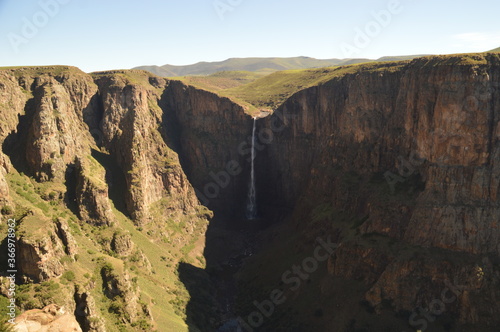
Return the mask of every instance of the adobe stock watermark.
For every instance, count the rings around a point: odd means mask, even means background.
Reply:
[[[216,12],[220,19],[220,20],[224,20],[225,18],[226,13],[234,11],[238,6],[240,6],[243,1],[244,0],[216,0],[213,2],[213,6]]]
[[[288,287],[288,291],[296,291],[301,287],[302,283],[309,279],[309,276],[317,271],[321,262],[325,262],[335,251],[339,245],[331,242],[331,238],[330,237],[325,241],[321,238],[316,239],[318,244],[315,248],[312,255],[304,258],[299,265],[295,264],[281,275],[281,280],[285,287]],[[274,314],[276,307],[283,304],[287,301],[286,291],[279,288],[275,288],[269,293],[269,297],[261,301],[253,301],[256,310],[250,313],[245,319],[240,316],[236,319],[239,327],[248,332],[252,332],[263,325],[266,319],[268,319]]]
[[[8,318],[8,323],[13,324],[15,320],[16,316],[16,294],[17,288],[16,281],[17,275],[16,248],[16,229],[17,223],[15,219],[9,219],[7,223],[8,228],[7,241],[8,258],[7,263],[7,275],[8,284],[7,290],[8,304],[6,309]]]
[[[344,58],[350,58],[354,55],[359,54],[361,50],[367,48],[372,42],[376,38],[381,34],[383,30],[391,24],[394,16],[398,15],[403,11],[403,7],[399,0],[390,0],[385,9],[370,12],[373,19],[368,22],[362,27],[357,27],[354,29],[355,35],[351,43],[343,42],[339,45]]]
[[[24,45],[37,36],[41,29],[47,26],[51,19],[58,15],[62,6],[67,4],[73,0],[40,0],[38,3],[40,9],[29,18],[25,17],[22,18],[22,26],[19,33],[10,32],[7,37],[15,53],[19,53],[21,45]]]
[[[470,95],[465,98],[464,105],[457,104],[453,105],[453,111],[458,113],[465,112],[466,116],[465,120],[460,116],[456,117],[456,121],[462,122],[469,127],[473,128],[478,125],[476,123],[477,113],[482,110],[485,111],[494,94],[500,86],[499,82],[488,81],[482,81],[482,91],[476,95]],[[384,176],[391,190],[391,194],[395,193],[397,183],[402,183],[406,181],[417,171],[417,167],[421,166],[426,160],[425,158],[420,158],[415,151],[411,151],[409,158],[404,158],[401,154],[398,158],[398,174],[395,174],[390,171],[385,172]],[[438,139],[446,136],[446,131],[441,128],[437,128],[432,131],[432,135],[437,135]],[[457,87],[450,84],[446,84],[442,87],[452,90]],[[438,162],[442,162],[444,160],[444,156],[438,157]],[[473,147],[463,147],[467,149]]]
[[[498,93],[500,86],[500,82],[495,82],[488,79],[480,82],[482,86],[481,87],[481,91],[476,94],[468,95],[465,99],[464,105],[460,105],[456,104],[452,106],[459,111],[464,111],[470,114],[474,115],[474,113],[481,109],[481,106],[490,101],[495,93]],[[454,91],[457,87],[458,82],[452,83],[447,83],[442,86]],[[468,120],[467,124],[473,125],[473,123]]]
[[[425,331],[428,327],[429,323],[434,322],[438,316],[442,315],[446,310],[446,305],[455,302],[462,293],[466,286],[455,286],[445,279],[444,283],[446,287],[442,290],[440,298],[433,299],[429,304],[427,308],[422,308],[421,306],[414,310],[409,318],[409,325],[414,328],[420,331]]]

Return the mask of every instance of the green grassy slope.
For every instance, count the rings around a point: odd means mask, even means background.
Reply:
[[[177,262],[185,261],[202,266],[199,262],[190,258],[190,249],[186,250],[184,246],[170,246],[156,240],[135,226],[131,220],[113,207],[117,222],[111,227],[97,227],[80,222],[75,214],[59,198],[51,199],[47,193],[55,192],[59,193],[65,191],[64,184],[56,182],[39,183],[26,175],[14,171],[7,176],[14,204],[11,215],[3,216],[19,220],[25,211],[32,211],[34,217],[25,217],[22,225],[27,226],[19,229],[31,238],[45,236],[51,219],[61,218],[67,221],[79,249],[76,262],[65,258],[61,259],[66,271],[73,271],[76,277],[70,280],[63,276],[41,284],[41,287],[35,284],[27,284],[19,287],[17,296],[18,304],[25,309],[40,308],[51,303],[62,303],[70,297],[75,287],[89,288],[108,331],[143,331],[140,326],[132,326],[124,324],[121,316],[115,314],[110,310],[118,302],[110,300],[102,293],[99,268],[103,264],[110,263],[116,270],[127,269],[131,277],[140,288],[140,301],[151,307],[156,326],[150,326],[150,330],[173,332],[188,331],[188,327],[185,322],[185,307],[189,300],[189,294],[180,280],[177,271]],[[115,232],[128,232],[137,248],[130,257],[119,257],[114,252],[110,252],[107,245]],[[151,271],[144,266],[141,256],[146,256],[151,265]],[[1,223],[0,228],[2,235],[6,235],[5,224]],[[86,285],[96,283],[97,287],[91,288]]]
[[[254,81],[265,76],[265,74],[246,71],[223,71],[206,76],[190,76],[174,77],[171,79],[178,79],[189,85],[192,85],[199,88],[215,92],[240,86]]]
[[[251,105],[258,110],[274,110],[293,94],[306,88],[324,83],[336,77],[362,70],[372,70],[381,67],[387,66],[387,63],[367,63],[347,66],[332,67],[317,69],[295,70],[277,72],[245,85],[230,89],[219,91],[219,94],[230,98],[237,101],[242,101]]]

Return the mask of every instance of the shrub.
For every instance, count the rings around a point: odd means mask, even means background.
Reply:
[[[10,206],[6,205],[2,207],[0,211],[2,215],[12,215],[14,213],[14,209]]]
[[[105,262],[102,267],[102,269],[105,273],[112,274],[114,272],[114,268],[112,264],[108,262]]]
[[[71,282],[72,281],[74,281],[75,277],[75,275],[73,271],[66,271],[62,276],[62,277]]]

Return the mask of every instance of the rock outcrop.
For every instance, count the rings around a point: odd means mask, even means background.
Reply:
[[[43,181],[54,179],[63,180],[67,165],[73,163],[76,155],[84,155],[90,152],[89,143],[92,139],[83,120],[85,111],[98,89],[90,77],[76,68],[68,67],[33,67],[24,69],[18,69],[2,71],[4,79],[3,89],[11,95],[6,97],[7,105],[14,109],[4,113],[5,121],[2,125],[3,137],[6,141],[5,149],[16,164],[25,164],[38,180]],[[17,152],[23,151],[24,155]]]
[[[71,103],[69,95],[65,88],[53,77],[49,77],[46,82],[39,78],[35,83],[33,102],[35,107],[27,137],[26,152],[26,159],[31,169],[35,170],[35,176],[42,181],[56,179],[63,180],[67,165],[73,162],[76,156],[88,154],[89,145],[84,143],[90,140],[89,134],[82,125],[77,116],[77,112]]]
[[[10,197],[10,192],[9,187],[7,181],[5,177],[8,172],[10,168],[10,163],[4,154],[0,152],[0,208],[2,208],[8,206],[12,206],[12,203]]]
[[[70,231],[67,221],[59,217],[55,222],[58,237],[60,238],[64,247],[66,254],[74,259],[78,252],[78,246],[73,236]]]
[[[100,314],[97,310],[94,299],[89,292],[78,290],[75,294],[75,299],[76,305],[75,316],[78,321],[84,332],[106,332],[105,324]]]
[[[101,269],[101,275],[103,282],[103,291],[106,296],[114,302],[110,310],[131,323],[135,322],[146,314],[138,303],[139,299],[140,290],[138,286],[134,285],[128,272],[123,267],[114,268],[112,265],[108,264]]]
[[[29,310],[19,315],[15,320],[14,331],[19,332],[83,332],[74,316],[68,313],[62,308],[56,305],[50,305],[40,310],[40,309]]]
[[[24,218],[17,233],[17,265],[21,274],[36,282],[44,281],[61,275],[65,270],[60,260],[65,254],[63,241],[58,237],[58,229],[51,221],[46,219],[40,215],[35,214]]]
[[[158,78],[140,71],[131,71],[127,72],[105,72],[97,74],[95,78],[101,94],[103,106],[103,112],[100,130],[102,130],[102,144],[122,167],[126,179],[127,193],[125,197],[127,208],[133,219],[139,224],[151,221],[152,216],[149,211],[153,203],[157,203],[167,196],[173,198],[168,200],[167,205],[186,212],[191,211],[198,205],[198,200],[180,165],[178,156],[172,149],[171,142],[162,128],[163,111],[159,104],[163,92],[167,83],[164,79]]]
[[[89,156],[82,158],[77,158],[74,169],[76,180],[76,200],[81,220],[98,226],[103,225],[109,226],[113,224],[115,220],[109,199],[108,186],[105,180],[105,170],[96,160]]]
[[[130,234],[128,233],[115,232],[112,239],[111,244],[111,249],[117,254],[122,257],[126,257],[130,255],[133,251],[135,247],[134,243],[132,241]]]

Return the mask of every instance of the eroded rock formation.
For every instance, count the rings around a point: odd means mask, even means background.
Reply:
[[[297,92],[269,117],[258,121],[257,196],[261,211],[287,221],[283,227],[296,235],[295,249],[300,251],[319,234],[334,235],[340,245],[328,262],[317,302],[328,303],[336,292],[325,286],[337,278],[359,282],[359,297],[376,313],[410,313],[418,306],[427,306],[447,287],[455,286],[455,299],[446,309],[460,323],[491,327],[498,323],[499,244],[500,136],[500,57],[496,54],[418,58],[411,61],[362,65],[323,84]],[[14,205],[8,173],[25,172],[41,183],[55,183],[67,189],[65,205],[73,206],[81,221],[105,229],[118,224],[112,205],[133,220],[136,226],[149,236],[147,244],[176,247],[188,243],[194,247],[204,235],[211,214],[198,200],[225,216],[241,217],[247,188],[251,120],[242,107],[224,97],[138,71],[113,71],[88,75],[72,67],[0,70],[0,206]],[[18,205],[31,207],[23,217],[18,235],[20,272],[33,281],[53,280],[64,273],[63,256],[76,257],[77,246],[65,217],[47,218],[51,206],[21,191],[22,183],[15,193]],[[113,309],[130,325],[149,314],[139,303],[139,291],[129,274],[107,268],[100,269],[103,295],[124,305]],[[128,232],[98,234],[109,254],[142,262],[149,273],[154,274],[151,262]],[[97,312],[92,296],[80,290],[73,301],[83,304],[87,313]],[[333,305],[330,315],[317,324],[346,325]],[[79,319],[87,331],[103,331],[101,322]],[[276,260],[290,253],[274,252]],[[318,322],[323,311],[317,311]]]

